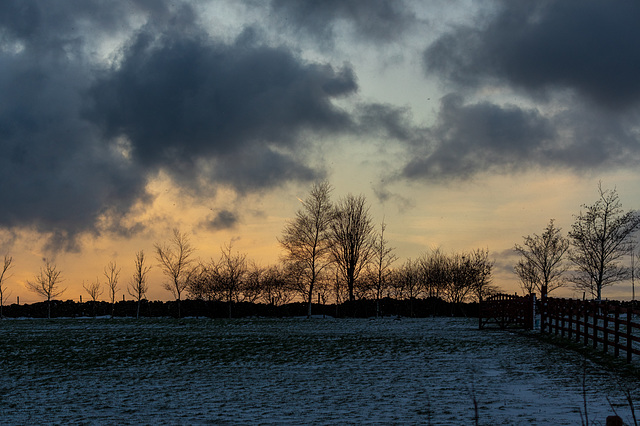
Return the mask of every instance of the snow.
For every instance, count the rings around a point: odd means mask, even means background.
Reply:
[[[84,319],[0,321],[0,423],[5,424],[165,424],[248,423],[279,424],[395,423],[410,424],[473,424],[476,399],[480,424],[580,424],[586,390],[589,420],[601,424],[614,412],[607,399],[628,423],[633,420],[623,391],[631,390],[636,406],[639,381],[583,360],[580,355],[516,333],[497,330],[478,330],[475,319],[445,318],[409,319],[253,319],[238,320],[174,319]]]

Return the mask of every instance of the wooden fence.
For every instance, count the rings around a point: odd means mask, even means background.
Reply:
[[[594,349],[600,349],[617,357],[625,353],[627,362],[631,362],[633,354],[640,355],[640,323],[636,322],[640,311],[630,306],[624,306],[619,302],[585,301],[543,297],[541,301],[541,332],[546,332],[578,342],[582,342],[585,346],[592,345]]]
[[[509,327],[519,328],[532,329],[534,324],[535,295],[521,296],[505,294],[497,294],[489,297],[481,302],[479,308],[479,329],[484,328],[487,324],[492,323],[496,324],[502,329]]]

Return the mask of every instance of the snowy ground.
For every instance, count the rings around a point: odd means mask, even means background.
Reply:
[[[0,322],[0,424],[359,424],[363,423],[404,424],[474,424],[474,395],[478,405],[480,424],[582,424],[584,363],[581,356],[518,334],[495,330],[478,330],[476,319],[431,318],[410,320],[259,319],[229,320],[116,319],[6,320]],[[613,410],[606,398],[627,422],[633,422],[623,391],[630,389],[636,405],[640,380],[622,376],[586,362],[586,392],[589,420],[602,425]]]

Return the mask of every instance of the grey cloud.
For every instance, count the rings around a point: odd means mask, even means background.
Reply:
[[[232,229],[236,224],[239,220],[237,213],[226,209],[223,209],[215,213],[214,217],[209,220],[205,225],[207,227],[215,230],[228,229]]]
[[[502,107],[491,103],[465,104],[463,98],[457,95],[448,95],[442,99],[441,107],[437,123],[429,130],[426,141],[410,150],[411,158],[402,171],[404,177],[415,179],[443,180],[453,178],[468,178],[482,172],[504,172],[515,171],[524,164],[538,164],[548,156],[547,146],[555,136],[553,125],[535,110],[524,110],[514,106]]]
[[[467,179],[479,174],[494,173],[515,173],[536,167],[571,170],[579,173],[584,170],[595,171],[622,166],[633,167],[640,157],[636,122],[639,117],[637,113],[618,114],[614,117],[578,107],[546,116],[536,109],[526,109],[513,105],[500,105],[488,102],[466,103],[462,96],[454,94],[443,97],[437,121],[425,134],[424,140],[407,145],[409,158],[401,172],[402,176],[409,179],[444,181],[450,179]]]
[[[136,15],[170,23],[170,7],[159,1],[134,0],[129,2],[110,3],[90,0],[58,2],[32,0],[8,1],[0,2],[0,134],[0,198],[4,202],[0,214],[0,227],[5,229],[26,228],[40,232],[49,237],[44,249],[75,251],[80,249],[77,237],[87,232],[95,234],[105,231],[127,234],[140,226],[124,229],[121,220],[135,202],[148,202],[149,197],[145,190],[147,179],[143,169],[125,158],[111,142],[102,138],[96,128],[82,116],[84,97],[94,77],[93,51],[101,38],[130,30],[130,17]]]
[[[144,195],[144,179],[107,144],[102,143],[92,130],[78,115],[81,102],[80,94],[87,79],[86,71],[75,63],[55,57],[32,56],[28,50],[18,54],[0,52],[0,130],[0,149],[4,154],[0,159],[0,196],[4,206],[0,211],[0,227],[25,226],[53,235],[50,248],[74,248],[73,240],[78,232],[94,231],[98,218],[108,219],[115,226],[130,204]]]
[[[281,18],[281,23],[308,34],[323,44],[332,44],[336,35],[335,28],[341,22],[345,22],[353,28],[356,35],[361,39],[378,43],[394,41],[404,34],[409,28],[417,22],[416,16],[405,1],[401,0],[272,0],[271,5],[272,10]]]
[[[554,89],[567,88],[606,108],[621,110],[637,104],[640,97],[640,81],[637,77],[640,72],[640,25],[640,3],[633,1],[617,1],[614,8],[610,3],[592,0],[584,1],[551,1],[533,2],[523,0],[500,2],[498,13],[488,14],[490,21],[476,27],[460,27],[441,37],[424,51],[425,72],[439,74],[448,80],[467,87],[477,88],[487,84],[507,84],[536,95],[545,95]]]
[[[213,176],[220,177],[237,188],[259,188],[296,178],[309,178],[313,174],[307,166],[295,164],[294,154],[303,148],[301,132],[313,131],[321,134],[348,131],[353,125],[350,115],[333,105],[332,99],[356,92],[357,86],[353,72],[348,66],[336,69],[329,65],[303,62],[286,49],[244,43],[245,38],[231,45],[216,43],[204,37],[141,33],[129,46],[119,67],[109,72],[95,84],[89,92],[93,103],[87,115],[102,128],[108,138],[125,137],[131,141],[134,160],[148,168],[164,167],[185,179],[185,173],[196,173],[197,159],[213,158],[221,169],[213,171]],[[231,166],[230,157],[240,166]]]
[[[98,39],[103,36],[118,34],[129,30],[135,25],[138,18],[164,26],[180,26],[192,25],[195,17],[191,7],[185,2],[178,0],[174,1],[152,0],[136,0],[108,2],[101,0],[71,0],[53,3],[47,0],[5,0],[0,3],[0,42],[18,42],[29,49],[41,52],[56,52],[60,54],[78,53],[90,40]]]
[[[136,203],[150,201],[145,189],[150,176],[156,176],[159,170],[168,171],[179,185],[203,191],[224,183],[242,193],[267,190],[289,181],[310,181],[325,176],[321,166],[308,157],[316,138],[345,134],[368,135],[381,132],[395,138],[412,138],[405,111],[382,105],[361,105],[350,112],[339,107],[337,101],[358,92],[357,78],[351,66],[304,61],[290,49],[262,44],[259,32],[249,28],[233,42],[213,40],[206,34],[189,2],[144,0],[122,2],[25,0],[0,2],[0,150],[0,199],[4,200],[0,216],[0,229],[29,228],[50,236],[49,250],[79,250],[77,236],[107,230],[129,235],[140,230],[140,223],[123,230],[122,220]],[[391,3],[377,2],[372,9],[380,21],[392,23],[398,17]],[[123,50],[106,54],[116,59],[111,69],[101,62],[106,53],[95,50],[126,39]],[[216,226],[231,226],[238,214],[226,212],[213,219]],[[339,5],[331,20],[362,9],[362,3],[353,3],[354,10]],[[387,18],[381,11],[390,6]]]
[[[356,113],[359,132],[362,134],[377,134],[384,139],[389,138],[406,142],[410,142],[420,137],[423,130],[414,126],[410,109],[395,106],[387,104],[376,103],[360,104]]]

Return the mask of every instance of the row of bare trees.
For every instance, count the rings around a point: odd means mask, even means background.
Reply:
[[[523,245],[516,244],[513,249],[521,256],[514,268],[524,292],[529,293],[539,292],[545,294],[572,283],[576,288],[588,292],[594,299],[601,300],[603,288],[635,276],[634,268],[625,265],[622,260],[631,253],[632,259],[640,255],[633,253],[633,241],[635,233],[640,227],[640,215],[634,211],[624,211],[616,190],[603,189],[601,183],[598,186],[599,197],[594,204],[582,206],[583,210],[576,216],[570,232],[564,237],[552,218],[541,235],[536,234],[524,237]]]
[[[386,226],[383,219],[379,233],[375,230],[364,196],[347,195],[334,205],[331,201],[332,188],[328,182],[320,182],[313,186],[308,197],[304,200],[294,219],[287,223],[279,240],[285,251],[284,261],[287,268],[297,271],[296,284],[306,300],[310,317],[314,293],[323,294],[329,277],[335,277],[335,297],[338,302],[342,292],[346,290],[346,299],[353,302],[358,296],[375,299],[379,310],[379,301],[385,293],[398,298],[414,299],[425,294],[442,295],[452,302],[461,302],[471,295],[482,297],[492,289],[490,283],[493,264],[488,257],[488,250],[479,250],[466,254],[446,255],[438,250],[416,261],[408,260],[399,268],[392,269],[397,258],[384,236]],[[340,290],[341,281],[346,289]]]

